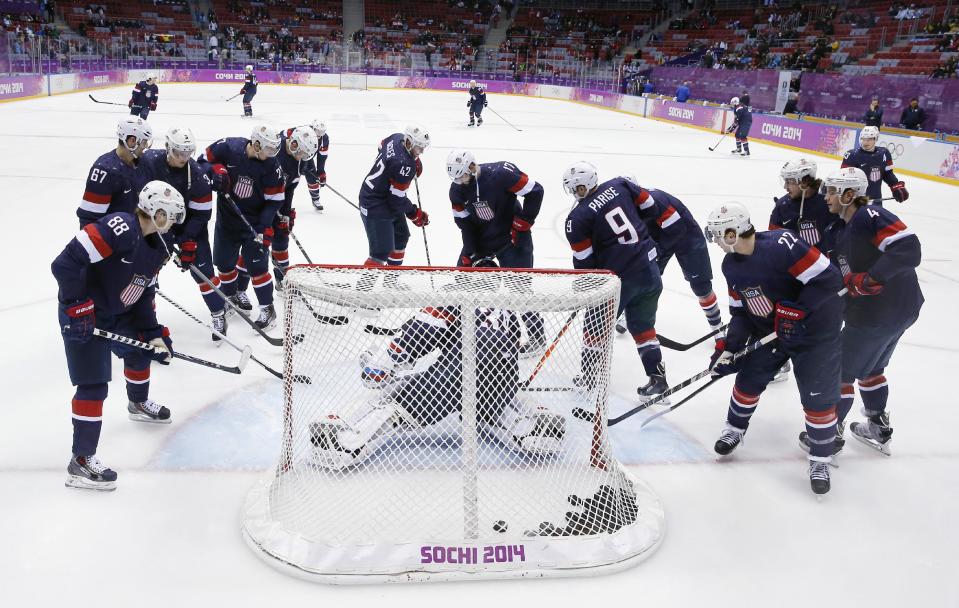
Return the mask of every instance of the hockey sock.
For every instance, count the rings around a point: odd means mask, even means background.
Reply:
[[[885,412],[889,393],[886,377],[881,373],[859,380],[859,389],[866,415],[871,416],[877,415]]]
[[[836,433],[837,415],[835,405],[825,410],[817,411],[804,409],[807,435],[810,450],[809,454],[811,460],[828,460],[832,456]]]
[[[387,259],[387,264],[390,266],[402,266],[405,255],[405,250],[393,250],[389,255]]]
[[[137,403],[143,402],[148,398],[150,377],[150,359],[147,357],[142,357],[138,355],[134,357],[125,358],[124,375],[126,382],[127,395],[130,401]]]
[[[642,361],[647,376],[651,376],[658,373],[657,368],[662,360],[662,356],[659,343],[654,328],[646,331],[633,335],[634,340],[638,352]]]
[[[237,292],[246,292],[249,286],[250,280],[250,276],[245,264],[245,262],[241,254],[237,261],[236,269],[238,272],[238,277],[236,283],[236,288]]]
[[[218,294],[216,294],[211,286],[204,282],[199,284],[199,288],[205,304],[212,313],[222,311],[224,307],[224,303]],[[215,276],[210,279],[214,286],[219,288],[221,284],[219,277],[215,277]]]
[[[238,272],[235,268],[225,273],[221,272],[219,275],[219,279],[221,286],[221,291],[228,296],[232,296],[236,294],[237,290],[237,284]]]
[[[751,394],[741,391],[738,386],[734,386],[730,400],[727,416],[727,422],[730,426],[744,431],[748,429],[750,419],[758,405],[760,394]]]
[[[742,143],[741,141],[737,139],[736,142],[736,148],[737,152],[741,152],[742,148]]]
[[[703,296],[699,297],[699,303],[705,315],[710,326],[717,327],[721,325],[721,314],[716,296],[711,289],[709,293]]]
[[[748,141],[744,141],[743,144],[743,149],[746,154],[748,154],[750,153],[749,149],[749,145]]]
[[[244,113],[244,114],[248,116],[252,115],[252,107],[251,103],[243,103]]]
[[[273,294],[274,290],[273,279],[269,272],[264,273],[252,278],[255,293],[258,303],[263,306],[273,303]]]
[[[81,385],[77,386],[72,403],[73,440],[72,449],[73,454],[84,456],[96,454],[102,423],[102,417],[103,403],[108,393],[108,387],[106,383],[89,385]]]
[[[274,275],[277,281],[282,281],[289,266],[289,254],[288,250],[281,250],[279,251],[273,250],[274,268]]]
[[[837,417],[840,424],[844,422],[854,402],[855,396],[855,389],[852,382],[842,382],[840,388],[841,396],[839,404],[837,408]]]

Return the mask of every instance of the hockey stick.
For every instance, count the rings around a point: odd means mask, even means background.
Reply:
[[[432,266],[429,247],[425,229],[425,225],[420,225],[424,242],[425,251],[427,262],[427,266]],[[418,177],[414,174],[414,182],[417,199],[417,207],[421,214],[422,212],[422,207],[420,197],[420,193],[418,185]],[[432,281],[432,275],[431,277],[431,283]]]
[[[721,143],[729,133],[730,132],[726,131],[717,142],[714,146],[708,148],[710,152],[711,151],[715,151],[716,147],[717,149]]]
[[[239,362],[237,366],[231,367],[212,362],[178,352],[173,352],[172,357],[233,374],[241,374],[247,363],[251,355],[251,350],[248,345],[243,351]],[[139,348],[155,353],[158,352],[156,348],[150,344],[111,332],[96,328],[92,331],[96,336]]]
[[[310,257],[295,234],[291,230],[290,235],[297,246],[308,263],[311,264],[313,263]]]
[[[224,100],[224,101],[228,102],[243,94],[243,92],[242,92],[235,94],[235,95]]]
[[[661,346],[678,351],[685,351],[703,342],[727,329],[729,323],[727,323],[696,340],[687,344],[676,342],[662,335],[658,334],[656,336]]]
[[[652,415],[640,424],[640,429],[646,426],[653,420],[676,409],[722,378],[720,375],[711,379],[678,402],[667,409]]]
[[[546,361],[555,349],[558,343],[572,324],[575,318],[578,314],[579,310],[575,310],[570,315],[550,345],[545,351],[527,380],[519,384],[521,389],[526,389],[532,382],[538,374],[544,365]]]
[[[110,105],[114,105],[126,107],[130,107],[125,104],[115,102],[101,101],[94,98],[91,93],[87,96],[94,102],[99,104]]]
[[[248,346],[241,348],[228,339],[226,335],[218,331],[213,327],[205,323],[188,311],[188,310],[158,289],[157,292],[158,295],[198,324],[205,327],[211,331],[227,344],[243,354],[250,347]],[[250,359],[257,363],[267,371],[277,378],[282,379],[283,374],[273,369],[255,357],[251,352]]]
[[[495,111],[487,106],[487,110],[488,109],[496,115],[507,124],[516,130],[522,133],[522,129],[518,128]]]
[[[612,426],[661,401],[667,397],[687,387],[701,379],[713,373],[712,368],[708,368],[668,389],[654,398],[644,402],[623,414],[607,421],[608,426]],[[772,332],[733,355],[730,364],[756,351],[777,338],[776,333]],[[582,408],[573,408],[572,413],[574,417],[590,422],[594,421],[595,415]],[[680,404],[676,404],[669,411],[676,408]]]
[[[359,211],[360,207],[355,204],[334,188],[328,183],[324,186],[329,189],[346,202],[357,210]]]

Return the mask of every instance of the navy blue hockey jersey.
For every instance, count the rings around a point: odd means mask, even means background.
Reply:
[[[837,218],[828,231],[825,239],[832,247],[830,255],[843,274],[865,272],[884,287],[878,295],[847,298],[845,319],[859,326],[874,327],[891,326],[902,320],[917,314],[924,301],[915,269],[921,261],[921,247],[919,239],[897,216],[884,208],[873,205],[859,207],[847,223]]]
[[[415,175],[415,157],[404,147],[404,133],[395,133],[382,140],[373,166],[364,180],[359,193],[361,213],[370,217],[389,217],[413,214],[417,207],[407,198],[407,191]]]
[[[735,126],[737,131],[748,132],[751,127],[752,117],[749,108],[744,105],[739,105],[734,111],[734,121],[733,126]]]
[[[487,105],[487,101],[486,94],[483,88],[477,86],[469,89],[470,98],[468,104],[472,109],[480,109]]]
[[[245,77],[244,85],[241,89],[241,93],[255,94],[257,91],[258,82],[255,73],[248,73]]]
[[[193,158],[184,167],[177,169],[168,165],[166,150],[146,150],[141,161],[141,167],[148,179],[164,181],[174,187],[182,196],[186,204],[186,215],[183,223],[174,226],[171,232],[182,240],[195,240],[204,234],[208,223],[212,216],[213,200],[209,178]]]
[[[894,172],[893,160],[891,154],[885,146],[876,146],[872,152],[867,152],[860,147],[847,151],[844,155],[840,168],[853,167],[861,169],[867,177],[868,185],[866,196],[880,205],[878,200],[882,198],[881,182],[885,181],[890,187],[899,181]]]
[[[704,233],[690,211],[679,199],[664,191],[660,190],[643,188],[639,198],[640,215],[645,223],[651,237],[656,243],[658,256],[667,256],[679,252],[684,252],[705,240]]]
[[[576,269],[608,269],[624,280],[631,275],[640,271],[648,271],[650,265],[654,266],[657,255],[656,247],[639,215],[638,207],[642,202],[642,188],[623,177],[617,177],[598,185],[593,194],[579,201],[566,218],[566,236],[573,251],[573,264]]]
[[[219,140],[208,147],[201,159],[201,168],[208,163],[223,163],[229,173],[232,197],[257,233],[262,233],[264,229],[272,225],[273,220],[284,201],[284,190],[285,186],[283,170],[275,156],[264,161],[248,157],[246,150],[250,140],[239,137],[231,137]],[[218,222],[226,221],[239,230],[243,225],[230,204],[218,197],[217,210]]]
[[[115,149],[102,155],[96,160],[91,168],[86,181],[85,190],[76,212],[81,226],[99,219],[107,214],[116,212],[133,213],[137,207],[139,192],[149,180],[139,168],[139,160],[132,167],[119,158]]]
[[[156,110],[158,99],[158,86],[155,84],[148,84],[145,80],[137,83],[131,93],[131,106],[148,107],[152,110]]]
[[[476,254],[484,256],[498,252],[511,242],[511,225],[516,216],[530,224],[534,223],[540,211],[544,194],[542,186],[530,178],[512,163],[500,161],[480,164],[479,176],[467,184],[451,184],[449,194],[455,222],[461,231],[463,242],[463,254],[469,256]],[[524,197],[522,205],[516,197]]]
[[[157,233],[144,237],[136,216],[125,213],[111,213],[95,222],[84,225],[52,263],[51,270],[58,283],[60,302],[69,302],[91,298],[94,302],[98,314],[116,315],[132,311],[137,318],[135,325],[138,329],[157,326],[153,303],[156,276],[168,255]]]
[[[777,199],[769,220],[769,230],[788,229],[799,235],[807,244],[815,246],[819,244],[826,229],[834,220],[835,216],[830,213],[825,198],[822,194],[818,193],[805,199],[794,199],[787,194]],[[803,211],[800,218],[800,207]]]

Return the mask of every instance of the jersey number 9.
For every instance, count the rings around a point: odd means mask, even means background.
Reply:
[[[617,241],[623,245],[627,245],[639,242],[638,233],[624,212],[620,207],[615,207],[608,212],[604,216],[611,229],[618,237]]]

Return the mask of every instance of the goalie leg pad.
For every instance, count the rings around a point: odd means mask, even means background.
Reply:
[[[339,470],[362,463],[373,452],[390,438],[402,424],[400,415],[389,400],[365,402],[349,421],[335,414],[328,415],[324,420],[312,423],[310,429],[314,460],[317,465],[333,470]]]
[[[524,409],[509,408],[504,412],[497,425],[489,425],[488,430],[501,441],[514,448],[527,453],[541,455],[552,455],[560,451],[566,431],[566,418],[542,406],[527,408],[520,407]]]

